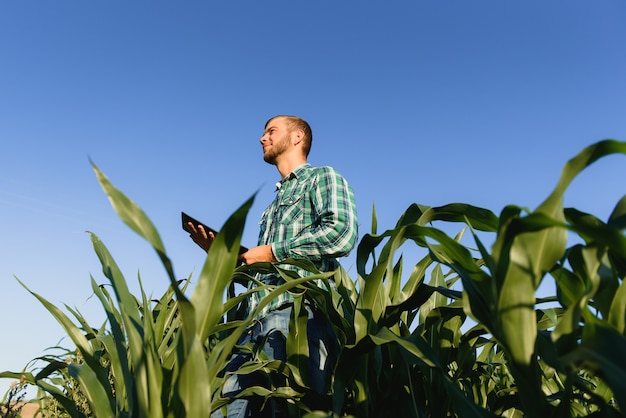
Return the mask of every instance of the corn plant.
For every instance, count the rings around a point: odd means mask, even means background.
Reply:
[[[171,287],[165,295],[153,303],[141,288],[141,298],[134,297],[129,291],[126,280],[108,250],[95,234],[90,233],[92,243],[102,265],[103,273],[111,282],[112,294],[92,278],[92,288],[106,312],[107,325],[95,328],[90,326],[78,312],[66,307],[73,314],[77,324],[58,308],[36,293],[31,292],[63,326],[76,347],[76,355],[81,361],[60,362],[53,359],[38,374],[24,373],[28,382],[38,386],[55,399],[73,417],[86,416],[76,406],[64,387],[54,379],[71,377],[77,381],[84,396],[88,400],[92,416],[105,417],[143,416],[162,417],[204,416],[211,408],[211,387],[224,363],[237,335],[247,326],[244,322],[231,330],[230,338],[208,347],[208,338],[219,326],[223,313],[222,295],[230,280],[236,264],[243,217],[253,200],[245,203],[224,226],[225,233],[217,237],[216,245],[212,247],[190,299],[186,297],[184,291],[189,282],[189,277],[181,288],[157,231],[141,209],[112,185],[105,175],[94,165],[94,170],[101,185],[121,219],[150,243],[159,256],[171,282]],[[207,351],[212,354],[207,362]]]
[[[313,273],[305,278],[267,262],[245,268],[236,265],[239,242],[252,197],[228,219],[211,248],[190,298],[186,296],[191,277],[178,281],[155,227],[137,205],[115,188],[94,164],[96,176],[120,218],[155,249],[170,279],[170,289],[157,301],[147,297],[142,286],[140,297],[133,296],[111,254],[94,233],[89,235],[110,285],[99,285],[92,277],[92,287],[108,318],[102,326],[91,327],[80,313],[66,306],[74,320],[36,293],[31,292],[64,327],[76,347],[63,355],[41,358],[47,365],[35,373],[0,373],[0,377],[23,378],[53,398],[71,417],[202,417],[232,401],[221,396],[225,365],[239,338],[261,309],[278,293],[288,291],[296,295],[287,342],[287,362],[269,360],[252,346],[236,347],[256,356],[235,373],[265,373],[269,386],[254,386],[237,395],[279,399],[289,416],[424,417],[621,416],[626,400],[626,338],[626,291],[622,282],[626,271],[626,196],[620,200],[607,221],[562,205],[568,185],[586,167],[607,155],[626,152],[626,143],[608,140],[591,145],[567,163],[553,192],[534,212],[508,205],[496,216],[492,211],[460,203],[434,207],[412,204],[393,227],[378,234],[375,210],[372,215],[372,232],[362,237],[357,249],[357,276],[354,280],[342,269],[321,274],[306,260],[288,260]],[[314,394],[307,385],[306,302],[314,304],[330,318],[340,349],[339,359],[324,395]],[[254,271],[274,272],[285,280],[280,286],[256,285],[271,292],[255,312],[246,312],[246,298],[255,289],[236,292],[235,283],[254,283]],[[537,289],[543,280],[554,280],[556,294],[537,298]],[[409,244],[421,253],[417,260],[407,261],[402,253]],[[450,237],[441,226],[459,226],[458,232]],[[568,247],[568,233],[580,241]],[[490,249],[483,242],[493,240]]]
[[[535,211],[524,215],[521,208],[510,206],[503,209],[499,218],[482,209],[457,204],[436,208],[414,205],[407,210],[394,229],[364,236],[358,247],[359,294],[353,309],[352,338],[346,345],[335,376],[335,413],[350,412],[359,417],[388,415],[411,416],[582,416],[590,415],[620,416],[619,405],[624,405],[626,363],[623,358],[626,299],[623,288],[626,254],[626,242],[623,232],[626,222],[626,197],[620,200],[606,224],[591,215],[562,207],[563,195],[568,185],[580,171],[603,156],[614,153],[626,153],[626,144],[608,140],[589,147],[567,163],[555,190]],[[473,234],[476,251],[464,246],[432,225],[433,221],[463,222]],[[425,249],[426,255],[414,265],[408,279],[402,282],[403,259],[394,256],[405,240]],[[537,300],[536,292],[542,280],[553,277],[558,290],[556,297]],[[477,231],[494,232],[495,242],[490,253],[484,246]],[[578,235],[585,242],[566,249],[567,230]],[[379,258],[375,258],[375,249],[384,242]],[[461,282],[462,292],[454,291],[453,284]],[[558,303],[556,307],[543,306],[550,301]],[[475,325],[469,328],[466,321],[469,317]]]

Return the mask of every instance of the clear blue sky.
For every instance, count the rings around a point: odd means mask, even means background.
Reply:
[[[147,291],[159,297],[169,283],[152,249],[116,218],[89,165],[90,157],[114,183],[144,209],[159,229],[179,277],[198,272],[205,258],[180,228],[181,209],[218,228],[252,193],[259,192],[246,226],[244,244],[254,245],[260,213],[272,197],[278,171],[262,161],[259,139],[265,120],[276,114],[297,114],[313,126],[314,140],[310,163],[335,166],[355,189],[362,233],[369,231],[372,205],[377,207],[380,230],[392,227],[410,203],[438,205],[455,202],[469,203],[499,212],[507,203],[534,208],[553,190],[565,162],[588,145],[605,138],[626,139],[626,3],[620,0],[500,1],[431,0],[361,2],[357,1],[66,1],[0,0],[0,317],[3,323],[0,369],[17,371],[63,337],[62,329],[36,299],[18,284],[14,276],[58,306],[71,305],[98,324],[103,316],[99,303],[90,297],[90,274],[100,283],[106,282],[85,230],[94,231],[109,248],[135,290],[139,271]],[[605,219],[625,191],[626,157],[608,157],[578,177],[566,195],[565,203]],[[350,258],[343,264],[355,275]],[[10,381],[0,381],[2,394]]]

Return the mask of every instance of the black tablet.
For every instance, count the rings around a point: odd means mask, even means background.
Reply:
[[[188,225],[189,221],[190,222],[197,227],[198,225],[202,225],[204,229],[207,233],[211,232],[215,235],[217,235],[218,231],[212,228],[183,212],[181,212],[182,227],[187,233],[192,233]],[[248,251],[248,248],[244,247],[245,246],[240,246],[239,254],[241,254]]]
[[[191,223],[190,222],[194,225],[199,226],[197,225],[202,225],[204,229],[207,233],[211,232],[215,235],[219,232],[212,228],[190,216],[184,212],[181,212],[182,228],[187,232],[192,233],[193,231],[189,229],[188,223]]]

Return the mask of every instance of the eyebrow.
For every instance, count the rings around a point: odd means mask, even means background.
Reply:
[[[266,133],[270,130],[272,129],[276,129],[278,128],[274,125],[269,125],[271,126],[266,127],[264,131],[264,133]]]

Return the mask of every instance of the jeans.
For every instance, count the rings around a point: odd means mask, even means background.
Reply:
[[[320,311],[308,305],[304,305],[308,313],[307,332],[309,351],[308,378],[311,388],[319,394],[325,394],[330,372],[335,364],[337,356],[337,341],[331,326],[326,317]],[[240,338],[238,345],[243,345],[251,342],[259,344],[264,342],[262,349],[269,359],[280,360],[286,360],[286,336],[289,331],[289,321],[293,305],[288,305],[277,310],[271,311],[263,318],[258,321]],[[227,418],[260,417],[277,417],[282,416],[273,400],[264,404],[262,399],[257,396],[233,400],[227,407]],[[267,376],[261,373],[244,375],[232,374],[226,381],[222,391],[224,396],[233,396],[249,386],[268,386]],[[225,372],[234,372],[246,362],[251,360],[251,354],[246,352],[236,352],[231,356]],[[211,418],[225,417],[218,409],[211,414]]]

